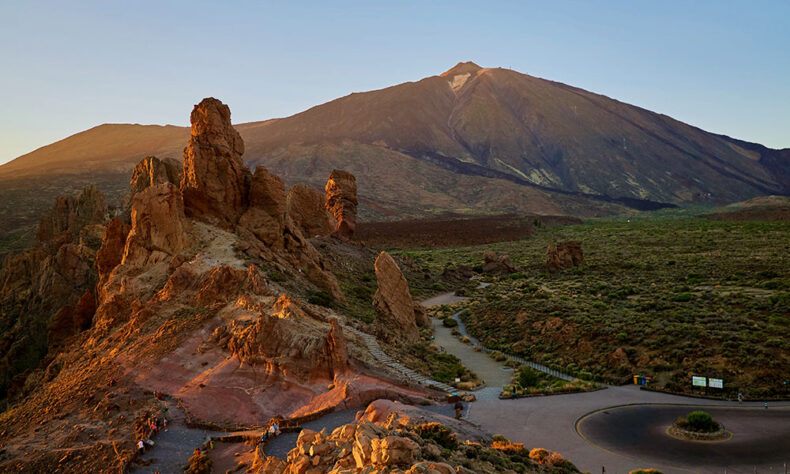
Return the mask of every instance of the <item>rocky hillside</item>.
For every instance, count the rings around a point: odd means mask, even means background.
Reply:
[[[134,168],[130,188],[120,208],[108,210],[102,193],[90,186],[77,198],[59,198],[39,222],[37,245],[5,261],[0,271],[0,321],[4,330],[0,350],[3,411],[0,415],[0,470],[4,472],[127,472],[137,460],[135,444],[146,432],[146,420],[160,412],[162,400],[150,396],[157,391],[174,404],[168,417],[187,418],[197,426],[259,428],[276,416],[292,418],[330,410],[360,407],[379,397],[430,404],[440,393],[405,380],[403,373],[376,364],[380,346],[371,347],[383,322],[408,314],[409,332],[390,325],[385,329],[388,341],[413,340],[419,320],[400,271],[395,263],[378,277],[377,322],[363,323],[348,305],[332,262],[315,247],[331,247],[344,251],[343,265],[374,265],[363,250],[347,241],[354,232],[356,194],[353,175],[337,170],[331,172],[326,195],[296,191],[291,200],[281,179],[260,165],[253,172],[243,164],[244,141],[231,125],[229,107],[210,97],[193,108],[192,126],[182,163],[148,157]],[[302,232],[313,219],[324,224],[316,238],[308,239]]]
[[[246,144],[245,163],[252,168],[262,164],[289,184],[300,182],[320,188],[331,169],[342,168],[359,178],[359,214],[364,221],[436,216],[443,213],[482,214],[517,212],[587,216],[623,211],[622,205],[644,208],[702,200],[725,204],[761,195],[790,193],[790,150],[773,150],[759,145],[712,134],[667,117],[584,90],[500,68],[482,68],[472,63],[461,63],[443,74],[380,90],[351,94],[287,118],[237,125]],[[35,219],[57,194],[77,192],[85,182],[93,182],[115,203],[125,191],[132,167],[146,155],[179,159],[190,130],[174,126],[102,125],[24,155],[0,168],[0,247],[21,247],[30,240]],[[27,192],[33,185],[40,191],[34,194]]]

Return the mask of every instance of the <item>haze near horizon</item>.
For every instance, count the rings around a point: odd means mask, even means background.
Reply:
[[[81,5],[9,4],[0,7],[0,41],[10,47],[0,50],[0,69],[14,72],[0,77],[6,99],[0,115],[0,164],[65,137],[103,123],[185,124],[183,112],[202,97],[216,96],[232,106],[234,123],[288,116],[349,93],[377,89],[441,73],[459,61],[473,61],[484,67],[503,67],[579,87],[670,116],[709,131],[778,148],[789,147],[790,87],[784,79],[790,72],[786,50],[790,36],[783,23],[790,13],[789,4],[762,4],[758,9],[746,2],[687,5],[679,1],[641,7],[618,1],[603,7],[578,1],[546,6],[531,2],[506,2],[486,6],[464,1],[428,6],[412,1],[389,6],[347,1],[329,6],[314,1],[297,6],[274,2],[218,6],[201,2],[141,3],[130,6],[88,2]]]

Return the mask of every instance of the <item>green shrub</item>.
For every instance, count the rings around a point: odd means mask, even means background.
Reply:
[[[444,449],[453,450],[458,447],[458,441],[454,432],[447,427],[435,422],[431,422],[417,426],[417,431],[421,438],[433,441]]]
[[[685,293],[680,293],[676,295],[672,298],[673,301],[678,302],[687,302],[691,300],[693,296],[689,293],[687,293],[683,292]]]
[[[332,300],[332,296],[327,292],[322,290],[310,294],[307,299],[309,303],[327,307],[331,306]]]
[[[527,366],[520,366],[518,373],[518,380],[521,387],[527,388],[536,386],[538,382],[539,377],[536,371],[531,368]]]
[[[271,281],[278,282],[282,282],[286,281],[286,276],[282,273],[277,271],[273,271],[269,273],[269,278]]]
[[[444,326],[449,328],[453,328],[458,326],[458,322],[453,318],[448,316],[443,319],[443,324]]]
[[[702,411],[693,411],[685,418],[679,418],[676,422],[677,425],[682,428],[690,431],[701,432],[712,432],[717,430],[718,426],[713,420],[709,413]]]

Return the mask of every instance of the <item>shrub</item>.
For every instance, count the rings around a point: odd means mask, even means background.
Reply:
[[[531,368],[527,366],[520,366],[518,373],[518,380],[521,387],[527,388],[536,386],[538,382],[539,377],[536,371]]]
[[[687,302],[691,300],[693,296],[689,293],[687,293],[683,292],[685,293],[680,293],[673,297],[672,300],[676,302]]]
[[[435,442],[444,449],[455,450],[458,446],[458,442],[455,434],[447,427],[436,422],[432,422],[417,426],[417,431],[421,438]]]
[[[443,319],[443,324],[444,326],[449,328],[453,328],[458,326],[458,322],[453,318],[448,316]]]
[[[310,294],[307,299],[309,303],[327,307],[331,306],[332,300],[332,296],[327,292],[322,290]]]
[[[199,454],[195,453],[189,460],[189,467],[187,472],[191,474],[210,474],[212,471],[212,462],[207,454]]]
[[[541,448],[535,448],[530,451],[529,455],[530,459],[534,461],[539,464],[544,464],[547,460],[550,454],[548,450]]]
[[[277,271],[273,271],[269,273],[269,279],[275,282],[282,282],[286,281],[286,276],[282,273]]]
[[[703,432],[710,432],[715,431],[716,425],[709,413],[702,411],[695,411],[686,416],[686,428],[692,431]]]

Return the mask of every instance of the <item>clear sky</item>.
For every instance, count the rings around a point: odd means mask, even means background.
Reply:
[[[471,60],[485,67],[509,67],[521,72],[566,83],[660,112],[711,131],[779,148],[790,147],[790,1],[541,1],[315,1],[210,1],[70,1],[0,0],[0,163],[100,123],[187,124],[191,106],[206,96],[216,96],[231,106],[234,123],[286,116],[351,92],[376,89],[441,73],[459,61]]]

